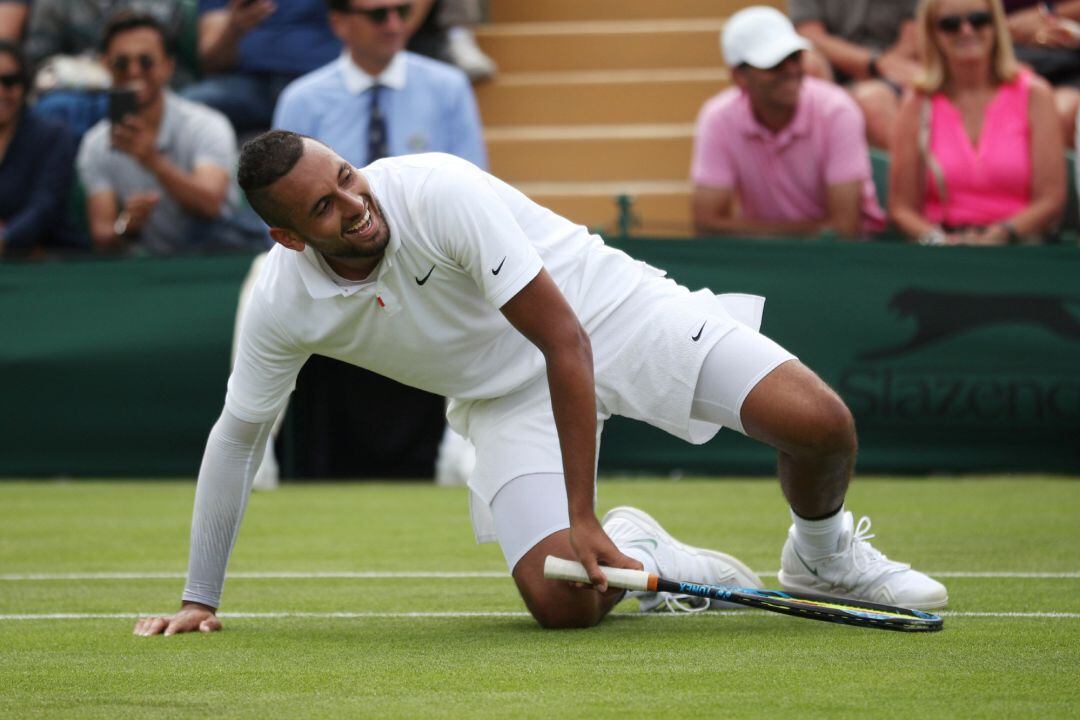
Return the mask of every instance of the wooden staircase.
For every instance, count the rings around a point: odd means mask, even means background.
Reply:
[[[703,102],[728,85],[729,77],[719,51],[719,34],[726,16],[752,3],[744,0],[540,0],[490,0],[490,23],[476,30],[479,44],[500,65],[497,79],[476,88],[493,173],[518,187],[532,198],[576,222],[605,231],[616,231],[619,214],[618,196],[631,197],[635,234],[674,236],[691,235],[689,171],[695,118]],[[783,8],[782,0],[767,0],[763,3]]]

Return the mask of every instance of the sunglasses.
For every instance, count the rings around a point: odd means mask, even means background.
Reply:
[[[19,86],[23,86],[23,79],[21,75],[17,73],[13,73],[7,74],[0,75],[0,86],[10,89]]]
[[[374,24],[380,25],[386,22],[391,11],[395,12],[400,20],[406,20],[412,12],[412,3],[404,3],[393,6],[387,6],[370,9],[350,7],[340,11],[344,13],[364,16]]]
[[[937,28],[941,31],[950,34],[958,33],[961,29],[965,21],[970,25],[973,30],[978,30],[987,27],[993,23],[993,17],[991,13],[986,11],[978,11],[963,15],[949,15],[938,18],[936,22]]]
[[[153,56],[146,54],[138,55],[120,55],[113,59],[112,64],[112,68],[117,72],[122,73],[127,72],[131,64],[136,62],[143,72],[148,71],[155,67],[157,61]]]

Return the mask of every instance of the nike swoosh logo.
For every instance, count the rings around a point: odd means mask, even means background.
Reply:
[[[704,328],[707,323],[707,320],[701,327],[696,335],[692,336],[691,340],[695,342],[699,341],[702,335]]]
[[[816,568],[812,568],[805,560],[801,555],[796,548],[793,547],[793,550],[799,560],[803,565],[810,573],[816,577],[818,576],[818,572]]]
[[[497,267],[492,269],[491,271],[493,275],[498,275],[502,268],[505,262],[506,258],[504,255],[504,257]]]
[[[420,286],[424,285],[428,279],[431,275],[435,267],[434,263],[431,268],[428,272],[422,279],[414,276],[416,283]]]

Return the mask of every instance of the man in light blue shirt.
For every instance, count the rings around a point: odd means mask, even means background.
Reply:
[[[385,122],[384,154],[395,155],[437,151],[458,155],[485,169],[487,162],[477,105],[466,75],[458,68],[402,50],[407,40],[407,23],[412,3],[388,3],[383,0],[331,0],[329,17],[332,30],[346,45],[343,54],[335,61],[292,82],[281,95],[275,111],[274,127],[308,135],[334,147],[345,160],[360,167],[374,160],[368,136],[373,110],[372,93],[378,93],[375,103]]]

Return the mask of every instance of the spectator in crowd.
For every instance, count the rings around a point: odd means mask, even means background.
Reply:
[[[331,27],[346,49],[336,61],[296,81],[283,92],[274,115],[274,127],[308,135],[335,147],[347,161],[360,167],[382,156],[437,151],[458,155],[483,168],[487,164],[478,109],[467,77],[456,68],[404,51],[410,3],[397,3],[384,0],[329,0]]]
[[[1049,84],[1018,65],[1014,56],[1001,0],[921,0],[917,22],[920,44],[925,50],[922,71],[902,106],[892,146],[890,209],[894,221],[906,234],[924,244],[958,244],[999,245],[1022,240],[1036,241],[1052,231],[1060,218],[1065,200],[1063,145]]]
[[[409,22],[416,27],[410,38],[408,47],[411,51],[456,65],[465,72],[474,83],[489,79],[495,75],[498,66],[477,46],[473,29],[483,18],[479,0],[415,0],[413,13],[414,19]]]
[[[831,77],[849,89],[866,118],[867,138],[874,147],[887,148],[902,89],[910,83],[918,69],[917,52],[912,20],[917,0],[789,0],[789,15],[800,33],[813,43],[819,61],[810,63],[819,77]],[[828,63],[820,63],[822,56]]]
[[[25,254],[62,247],[74,248],[87,246],[87,239],[77,229],[66,213],[73,177],[75,140],[63,125],[27,113],[25,105],[28,76],[18,45],[0,39],[0,255]]]
[[[457,68],[404,50],[414,18],[412,3],[381,0],[330,0],[330,26],[346,48],[338,60],[296,81],[283,91],[275,112],[274,127],[305,134],[335,147],[348,162],[360,167],[385,156],[436,151],[458,155],[483,168],[487,163],[479,115],[468,77]],[[469,472],[471,449],[463,439],[444,429],[443,400],[335,360],[317,356],[308,362],[297,385],[297,406],[303,406],[304,398],[349,395],[349,402],[310,403],[307,428],[325,444],[318,464],[308,467],[308,473],[327,475],[356,474],[358,466],[367,472],[380,472],[378,450],[384,463],[397,452],[417,458],[432,457],[441,435],[440,481]],[[394,431],[382,424],[371,429],[381,434],[382,448],[367,448],[353,437],[345,442],[338,428],[370,425],[372,404],[401,409],[412,425]],[[398,457],[383,473],[409,472],[409,466]],[[430,467],[413,463],[411,475],[429,472]],[[274,485],[261,469],[257,487]],[[270,447],[266,461],[274,467]],[[430,452],[420,449],[430,439]]]
[[[1080,106],[1080,23],[1080,0],[1068,0],[1056,3],[1037,0],[1004,0],[1008,23],[1018,59],[1054,85],[1055,101],[1067,143],[1072,144],[1076,125],[1076,116]]]
[[[115,87],[134,90],[138,110],[115,124],[103,119],[86,134],[79,151],[78,169],[87,192],[89,226],[96,249],[117,253],[135,247],[154,254],[217,249],[256,241],[234,224],[240,200],[234,178],[237,153],[235,135],[226,118],[217,111],[176,96],[167,89],[175,62],[168,52],[163,28],[151,16],[131,13],[116,16],[106,28],[101,50]]]
[[[0,40],[17,41],[21,39],[24,32],[29,5],[29,0],[0,0]]]
[[[282,89],[296,78],[328,63],[340,52],[341,45],[328,28],[326,0],[200,0],[198,53],[202,72],[207,76],[204,80],[187,88],[183,94],[186,98],[206,104],[223,112],[240,135],[269,128],[275,104]]]
[[[803,54],[811,44],[797,33],[788,18],[773,8],[758,6],[739,11],[727,21],[721,37],[722,51],[735,85],[706,102],[698,117],[692,166],[694,224],[700,234],[816,234],[827,228],[851,238],[879,230],[884,227],[884,213],[877,202],[864,133],[864,121],[856,103],[841,88],[822,80],[804,76]],[[742,212],[736,213],[736,200]]]
[[[184,17],[180,0],[33,0],[27,30],[26,48],[31,68],[34,73],[34,86],[39,95],[34,108],[35,113],[65,122],[78,138],[106,114],[110,74],[100,63],[97,54],[99,40],[109,19],[117,13],[128,11],[151,15],[163,26],[170,46],[174,46],[183,31]],[[182,69],[175,81],[180,85],[190,79],[190,73]]]

